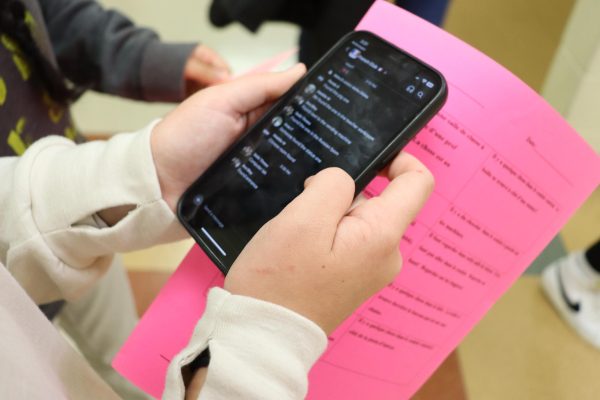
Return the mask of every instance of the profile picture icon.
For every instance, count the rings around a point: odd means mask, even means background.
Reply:
[[[305,101],[304,97],[300,96],[296,96],[294,99],[294,103],[298,105],[302,105]]]
[[[277,128],[281,127],[283,124],[283,119],[281,116],[277,116],[273,118],[272,121],[273,126]]]
[[[306,95],[311,95],[315,93],[316,91],[316,85],[312,84],[309,84],[304,91]]]
[[[200,194],[193,196],[193,204],[198,207],[199,206],[204,202],[204,196]]]
[[[349,51],[349,57],[352,59],[356,59],[361,55],[361,51],[359,49],[355,48],[353,48],[353,49]]]
[[[251,156],[253,152],[253,148],[251,146],[247,145],[242,148],[242,153],[244,157],[249,157]]]
[[[289,117],[290,116],[295,112],[293,111],[295,111],[293,106],[287,105],[289,106],[284,107],[284,109],[283,110],[285,115]]]

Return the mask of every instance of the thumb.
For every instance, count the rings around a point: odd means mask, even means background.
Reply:
[[[354,180],[346,172],[339,168],[328,168],[320,172],[306,181],[304,191],[293,200],[279,215],[284,218],[292,218],[291,225],[308,226],[314,228],[315,233],[323,234],[332,239],[335,235],[339,222],[347,213],[353,200],[355,188]]]
[[[302,64],[298,64],[293,67],[285,71],[276,73],[266,73],[246,76],[221,85],[217,87],[220,97],[227,100],[233,111],[241,114],[245,114],[265,104],[276,100],[292,87],[306,72],[306,67]]]

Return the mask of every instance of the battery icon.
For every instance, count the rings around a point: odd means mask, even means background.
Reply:
[[[426,87],[430,88],[430,89],[434,87],[434,83],[432,82],[427,82],[426,85]]]

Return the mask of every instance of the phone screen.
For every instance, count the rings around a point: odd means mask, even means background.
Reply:
[[[301,192],[306,178],[327,167],[336,166],[346,170],[356,181],[388,147],[440,93],[443,83],[441,75],[417,60],[371,34],[364,32],[354,32],[341,42],[297,84],[237,143],[188,190],[180,202],[179,215],[182,221],[213,258],[220,260],[220,267],[228,269],[244,247],[261,226],[274,217]]]

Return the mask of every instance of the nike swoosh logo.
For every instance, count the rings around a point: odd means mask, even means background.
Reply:
[[[559,287],[560,292],[563,299],[571,311],[576,313],[580,311],[580,302],[573,302],[568,296],[565,289],[560,272],[560,268],[557,268],[557,272]]]

